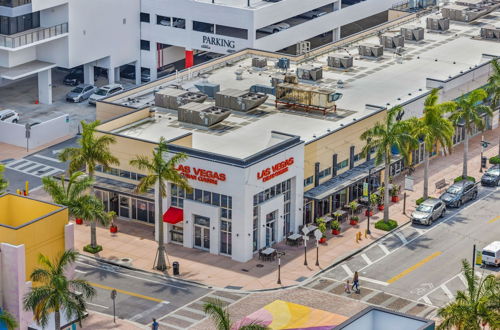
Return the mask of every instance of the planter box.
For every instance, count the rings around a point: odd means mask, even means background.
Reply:
[[[378,205],[378,210],[382,211],[383,209],[384,211],[384,205]]]
[[[326,243],[326,237],[322,237],[319,241],[320,244],[322,244]]]
[[[358,224],[358,220],[350,220],[350,225],[354,226]]]
[[[116,226],[110,226],[110,232],[113,233],[117,233],[118,229],[118,227]]]
[[[399,202],[400,199],[399,196],[392,196],[391,199],[391,201],[395,203]]]
[[[80,218],[76,218],[75,220],[76,224],[80,225],[83,224],[83,220]]]
[[[340,234],[340,230],[333,229],[332,232],[333,235],[339,235]]]
[[[373,211],[369,210],[371,211],[366,210],[365,212],[365,216],[369,216],[367,215],[373,216]]]

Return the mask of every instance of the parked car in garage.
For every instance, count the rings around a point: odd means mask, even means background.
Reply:
[[[328,13],[327,12],[316,9],[300,14],[299,17],[311,19],[319,17],[324,15]]]
[[[123,86],[120,84],[110,84],[112,85],[107,85],[100,88],[92,94],[89,98],[89,104],[95,105],[98,100],[105,98],[118,93],[124,90]]]
[[[499,186],[500,184],[500,165],[494,165],[488,169],[482,177],[481,180],[481,184],[484,186]]]
[[[439,199],[435,198],[429,198],[420,204],[416,209],[411,215],[411,219],[412,223],[427,225],[431,225],[433,221],[439,218],[444,216],[446,212],[446,207],[444,202]]]
[[[0,110],[0,121],[8,123],[17,123],[19,119],[19,114],[15,111],[10,109],[6,109],[4,110]]]
[[[259,32],[268,33],[270,34],[279,32],[286,29],[290,28],[290,26],[289,24],[284,22],[279,22],[281,23],[274,24],[261,28],[257,30]]]
[[[73,102],[78,103],[83,101],[89,98],[97,89],[98,88],[94,86],[89,84],[80,84],[70,91],[66,96],[66,100],[69,102]]]
[[[65,85],[74,86],[84,83],[84,71],[83,66],[79,66],[70,70],[68,74],[64,77],[63,82]],[[98,67],[94,67],[94,80],[95,80],[100,76],[108,77],[107,76],[107,69],[105,69]]]
[[[440,196],[440,199],[445,203],[447,207],[459,207],[468,201],[476,199],[478,192],[477,183],[467,180],[463,180],[453,184],[447,189],[445,193]]]

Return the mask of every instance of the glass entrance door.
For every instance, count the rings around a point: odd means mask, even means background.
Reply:
[[[208,218],[195,215],[194,226],[194,247],[204,250],[210,250],[210,219]]]
[[[266,246],[270,246],[276,242],[276,216],[277,212],[275,211],[266,215]]]

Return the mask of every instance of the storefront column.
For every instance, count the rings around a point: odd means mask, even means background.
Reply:
[[[185,68],[189,68],[193,66],[194,64],[194,59],[193,50],[187,49],[186,47],[185,52]]]
[[[135,65],[134,63],[135,69],[135,83],[136,85],[140,85],[141,83],[141,68],[140,61],[135,61]]]
[[[49,105],[52,104],[52,98],[51,69],[47,69],[38,73],[38,99],[40,103]]]
[[[95,83],[94,76],[94,67],[92,64],[86,63],[88,64],[84,64],[84,83],[93,85]]]

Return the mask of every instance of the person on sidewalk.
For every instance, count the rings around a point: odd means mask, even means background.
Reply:
[[[157,319],[153,318],[153,321],[151,329],[154,330],[158,330],[159,328],[159,323],[155,320]]]
[[[351,293],[349,280],[346,280],[345,287],[345,293],[349,294]]]
[[[359,276],[357,271],[355,271],[353,279],[353,283],[352,287],[353,291],[355,287],[356,288],[355,291],[357,293],[359,293]]]

